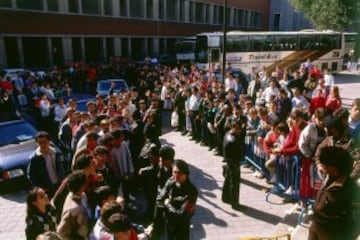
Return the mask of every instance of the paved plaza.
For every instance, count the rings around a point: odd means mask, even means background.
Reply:
[[[179,132],[174,132],[170,131],[162,136],[162,142],[174,147],[176,151],[176,158],[180,158],[185,160],[190,164],[191,178],[199,190],[199,197],[196,208],[196,212],[192,222],[191,239],[196,240],[204,239],[215,240],[219,239],[224,240],[238,239],[242,237],[257,236],[271,236],[275,234],[292,231],[295,226],[292,221],[287,220],[294,207],[293,203],[284,204],[281,198],[271,194],[269,203],[265,201],[266,191],[271,186],[266,184],[265,180],[255,178],[252,171],[248,168],[242,168],[241,172],[242,182],[241,180],[240,202],[248,207],[240,212],[232,209],[229,205],[222,203],[221,198],[221,190],[223,182],[222,169],[222,161],[221,157],[215,156],[205,148],[188,140],[190,138],[181,136]],[[0,195],[0,240],[10,240],[25,239],[24,233],[25,221],[25,203],[26,191],[19,192]],[[359,91],[360,87],[360,75],[337,75],[336,80],[340,79],[338,83],[345,106],[349,105],[354,97],[360,97]],[[306,239],[307,230],[306,227],[297,232],[293,239],[298,240]]]

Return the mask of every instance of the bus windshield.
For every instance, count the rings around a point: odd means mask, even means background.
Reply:
[[[201,63],[207,63],[208,59],[208,51],[207,36],[199,36],[197,39],[196,43],[195,52],[195,58],[196,62]]]
[[[175,43],[177,44],[175,45],[176,49],[176,53],[193,53],[195,49],[195,39],[194,41],[188,40],[181,40]]]

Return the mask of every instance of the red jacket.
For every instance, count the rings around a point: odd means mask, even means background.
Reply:
[[[6,81],[0,81],[0,88],[2,91],[6,91],[11,92],[13,91],[13,87],[10,81],[4,80]]]
[[[272,131],[270,131],[270,133],[269,131],[265,137],[263,144],[264,149],[267,154],[271,154],[272,153],[272,149],[278,138],[278,136]]]
[[[325,108],[326,104],[326,99],[323,97],[315,97],[311,99],[310,108],[309,110],[312,115],[316,109],[321,108]]]
[[[293,126],[282,148],[280,152],[282,154],[287,155],[291,155],[291,156],[296,154],[300,151],[299,150],[298,144],[300,135],[302,130],[307,124],[306,122],[303,122],[299,125],[301,126]]]

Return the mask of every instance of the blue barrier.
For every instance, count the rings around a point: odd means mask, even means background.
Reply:
[[[314,204],[314,199],[300,196],[301,166],[301,157],[297,156],[286,156],[282,155],[277,157],[276,162],[276,168],[275,172],[276,176],[276,182],[274,187],[267,193],[265,198],[268,203],[270,194],[275,194],[282,197],[298,201],[302,201],[303,205],[298,218],[298,222],[299,226],[302,223],[305,212],[310,205],[310,207]],[[253,167],[262,172],[263,175],[269,179],[271,178],[269,171],[265,167],[265,162],[268,156],[261,145],[256,141],[256,136],[246,136],[245,141],[245,158],[246,162],[250,163]],[[285,192],[290,188],[291,188],[291,192]],[[314,171],[312,174],[316,174]]]

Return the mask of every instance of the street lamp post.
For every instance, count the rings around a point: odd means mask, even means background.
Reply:
[[[223,51],[222,60],[222,75],[223,81],[225,81],[226,73],[226,60],[227,36],[227,25],[228,15],[227,17],[228,10],[227,12],[228,4],[228,0],[224,0],[223,20],[223,40],[222,47]]]

